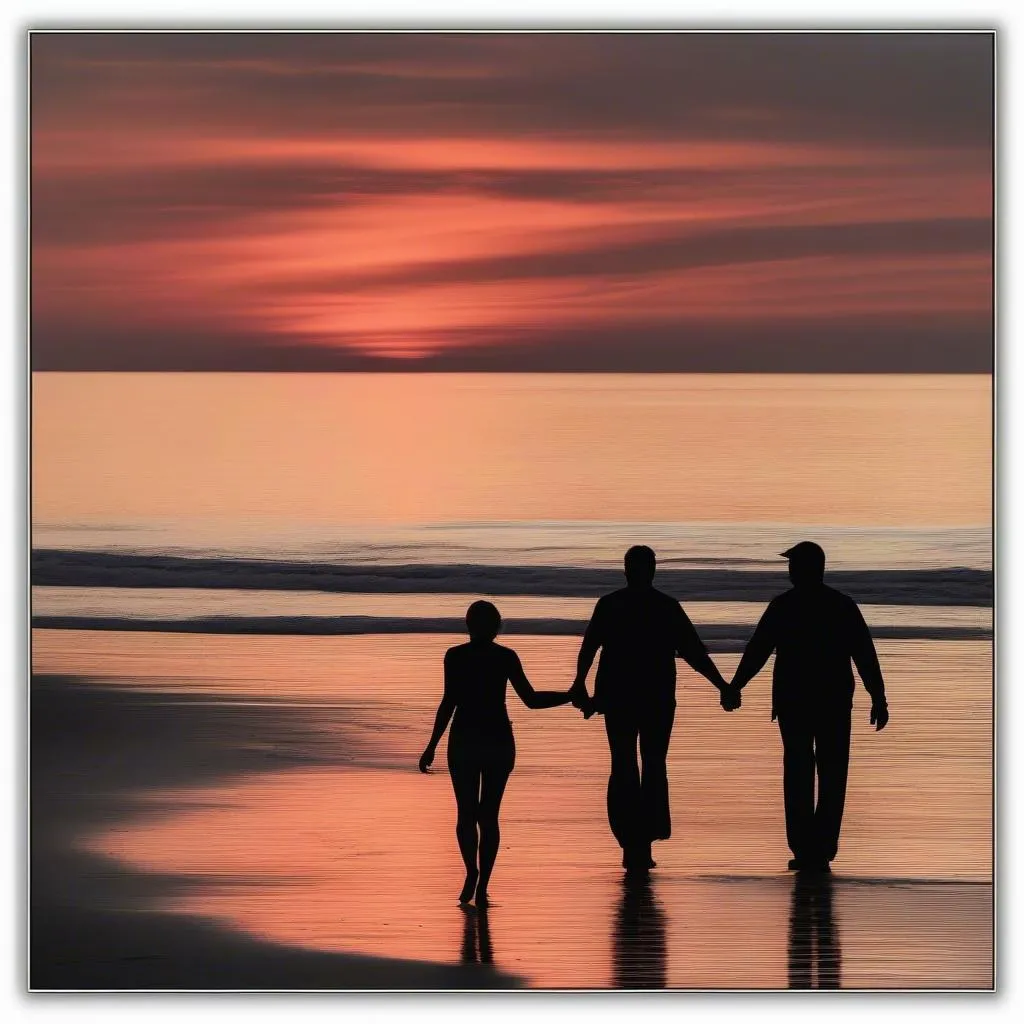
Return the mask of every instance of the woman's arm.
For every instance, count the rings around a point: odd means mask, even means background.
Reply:
[[[423,774],[427,772],[435,757],[437,746],[451,719],[456,707],[451,666],[448,653],[446,653],[444,664],[444,692],[436,713],[433,730],[429,741],[419,761],[419,769]]]
[[[571,691],[564,692],[552,691],[536,691],[526,676],[519,658],[515,652],[511,652],[511,663],[509,667],[509,681],[515,691],[526,706],[533,709],[549,708],[569,703],[571,699]]]

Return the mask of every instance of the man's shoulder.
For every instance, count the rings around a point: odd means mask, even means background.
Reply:
[[[657,604],[663,607],[670,612],[677,612],[682,611],[682,606],[679,600],[674,596],[656,588],[652,588],[653,598]]]
[[[843,628],[854,628],[860,617],[859,608],[852,597],[827,585],[823,584],[812,589],[794,588],[777,597],[769,606],[779,618],[801,621],[808,619],[821,623],[828,623]]]
[[[850,596],[833,588],[827,587],[836,617],[842,624],[844,629],[848,630],[855,634],[860,634],[865,624],[863,615],[857,602]]]
[[[782,611],[790,608],[807,607],[809,603],[818,607],[823,606],[833,608],[855,608],[856,604],[849,596],[825,584],[811,588],[803,588],[793,587],[778,595],[770,601],[768,607]]]
[[[627,586],[606,594],[599,599],[598,605],[610,609],[640,606],[648,607],[652,604],[669,609],[673,608],[681,608],[678,600],[672,596],[654,587],[634,588]]]
[[[845,611],[855,611],[857,607],[856,601],[851,597],[845,593],[834,588],[826,584],[822,584],[823,597],[835,607],[843,609]]]
[[[759,619],[759,626],[763,629],[774,629],[783,623],[792,619],[798,612],[793,600],[793,590],[788,590],[769,600]]]

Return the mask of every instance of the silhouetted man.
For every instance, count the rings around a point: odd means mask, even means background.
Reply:
[[[624,559],[627,586],[599,599],[585,633],[579,653],[576,678],[570,691],[574,704],[588,714],[594,711],[603,712],[611,756],[611,769],[607,797],[609,822],[614,835],[624,852],[623,865],[629,873],[644,873],[652,866],[651,842],[671,836],[671,826],[666,760],[675,711],[676,655],[680,656],[721,691],[723,707],[730,711],[738,705],[679,602],[653,587],[656,564],[655,552],[643,545],[628,549]],[[586,676],[600,647],[601,653],[592,701],[587,695]],[[637,759],[638,740],[642,770]]]
[[[778,718],[784,751],[784,794],[787,840],[793,855],[789,869],[827,871],[837,852],[848,777],[852,704],[855,686],[851,658],[872,700],[870,722],[880,731],[889,719],[882,674],[870,632],[855,601],[824,583],[825,553],[817,544],[803,541],[782,554],[789,559],[789,575],[794,587],[770,602],[746,648],[732,682],[737,695],[775,652],[772,698],[772,719]],[[815,806],[815,775],[817,771],[818,797]]]

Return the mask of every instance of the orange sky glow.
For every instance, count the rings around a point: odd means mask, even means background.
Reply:
[[[992,276],[991,40],[988,36],[409,35],[43,34],[32,40],[32,301],[34,366],[43,369],[439,368],[550,369],[764,369],[795,338],[809,369],[989,370],[991,358]],[[914,336],[917,365],[903,366],[880,340],[871,350],[883,365],[851,366],[848,339],[860,329],[878,339]]]

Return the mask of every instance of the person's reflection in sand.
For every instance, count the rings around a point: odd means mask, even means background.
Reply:
[[[788,963],[788,983],[790,988],[841,988],[841,951],[838,926],[833,907],[833,890],[832,875],[798,872],[795,877],[792,890],[789,924]]]
[[[463,906],[464,925],[460,960],[465,964],[477,963],[485,965],[493,965],[493,956],[487,911],[482,909],[478,910]]]
[[[667,963],[665,914],[653,891],[650,879],[646,875],[635,878],[628,876],[623,881],[622,891],[616,913],[613,940],[614,987],[632,989],[666,988],[667,980]]]

